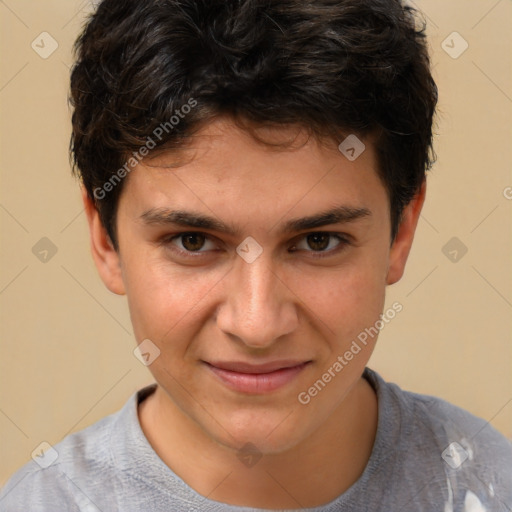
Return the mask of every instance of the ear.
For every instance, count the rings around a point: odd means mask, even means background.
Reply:
[[[82,198],[88,222],[90,234],[91,251],[97,269],[102,280],[108,289],[114,293],[120,295],[125,295],[125,289],[123,280],[119,255],[114,248],[110,238],[101,222],[98,211],[94,203],[89,197],[85,188],[86,187],[82,187]]]
[[[400,280],[404,272],[406,263],[412,244],[417,224],[425,198],[426,192],[426,179],[424,179],[419,191],[404,209],[402,215],[402,219],[396,236],[391,247],[390,252],[388,271],[386,281],[388,285],[393,284]]]

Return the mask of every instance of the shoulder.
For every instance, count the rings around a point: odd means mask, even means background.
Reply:
[[[490,422],[440,398],[402,390],[398,385],[385,381],[373,371],[372,378],[377,385],[378,393],[391,408],[396,418],[396,449],[400,454],[404,474],[409,481],[429,483],[430,491],[435,487],[444,495],[446,502],[463,503],[467,510],[473,510],[470,503],[479,503],[484,508],[474,510],[507,510],[512,504],[512,442],[495,429]]]
[[[383,400],[387,407],[394,409],[394,413],[400,415],[396,420],[400,422],[400,430],[401,438],[408,440],[414,437],[416,445],[436,443],[444,448],[446,443],[458,442],[462,446],[467,446],[468,458],[471,459],[475,454],[475,449],[485,445],[485,449],[480,455],[490,462],[494,460],[503,460],[512,465],[512,442],[494,428],[489,421],[479,417],[460,407],[437,397],[404,390],[394,383],[385,381],[377,372],[367,369],[367,373],[379,396]],[[503,456],[494,459],[499,453]]]
[[[437,397],[405,391],[401,391],[401,398],[412,419],[411,424],[413,431],[422,431],[426,437],[444,449],[452,446],[452,450],[441,454],[446,463],[452,457],[452,466],[457,464],[455,449],[459,453],[460,457],[470,461],[478,457],[482,463],[487,463],[490,467],[507,468],[512,478],[512,442],[494,428],[489,421],[474,415],[468,411]]]
[[[89,427],[67,436],[60,442],[52,446],[41,448],[41,455],[35,453],[33,458],[12,475],[0,492],[0,510],[7,512],[25,510],[44,512],[51,510],[65,510],[69,511],[88,510],[89,503],[80,489],[83,485],[97,485],[99,480],[105,480],[114,468],[110,446],[110,439],[113,429],[121,414],[122,410],[103,418]],[[129,402],[133,402],[133,395]]]
[[[512,443],[492,426],[489,421],[476,416],[461,408],[439,398],[411,393],[405,393],[404,399],[410,403],[416,418],[415,431],[423,433],[424,440],[417,441],[424,453],[433,449],[436,454],[438,466],[443,467],[443,477],[453,494],[458,491],[460,502],[464,501],[465,510],[472,510],[472,505],[482,507],[475,510],[508,510],[512,503]]]

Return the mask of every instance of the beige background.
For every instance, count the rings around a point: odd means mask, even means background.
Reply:
[[[0,376],[0,485],[31,456],[32,451],[44,440],[54,445],[69,433],[85,427],[121,407],[132,393],[153,380],[150,374],[131,353],[135,346],[126,301],[108,292],[97,275],[90,256],[86,224],[79,197],[78,185],[71,176],[67,153],[71,120],[67,102],[71,47],[91,2],[7,0],[0,1],[2,62],[0,80],[1,122],[1,180],[0,213],[2,243],[0,270],[1,343]],[[388,289],[388,305],[399,300],[405,307],[395,320],[384,328],[370,366],[406,389],[439,396],[484,418],[512,439],[512,199],[512,153],[512,74],[511,70],[512,8],[511,0],[430,0],[417,3],[428,17],[434,72],[441,92],[436,144],[438,160],[428,179],[428,195],[405,276],[402,281]],[[455,30],[469,43],[469,48],[455,60],[440,45]],[[57,50],[44,60],[30,46],[44,30],[58,42]],[[48,237],[59,250],[44,264],[31,251],[41,237]],[[441,250],[453,236],[467,247],[467,253],[454,264]],[[452,52],[461,48],[460,41],[452,36],[447,40]]]

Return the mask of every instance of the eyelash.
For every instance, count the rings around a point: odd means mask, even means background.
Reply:
[[[348,237],[332,232],[316,231],[303,234],[298,240],[301,241],[310,235],[327,235],[336,238],[340,243],[333,249],[322,251],[305,251],[311,253],[313,258],[320,258],[329,257],[343,250],[347,246],[352,245]],[[186,251],[177,248],[171,243],[176,239],[178,239],[186,235],[200,235],[204,236],[206,240],[211,240],[211,237],[205,233],[194,231],[190,231],[188,232],[183,232],[169,237],[165,237],[161,240],[160,244],[164,246],[180,256],[197,258],[208,251]],[[293,244],[294,248],[298,243],[298,242]]]

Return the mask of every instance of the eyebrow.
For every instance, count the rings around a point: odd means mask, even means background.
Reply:
[[[144,212],[140,217],[146,225],[164,225],[171,224],[185,227],[206,229],[225,233],[233,236],[238,235],[240,231],[233,225],[227,224],[215,218],[197,212],[182,210],[174,210],[167,208],[152,208]],[[373,215],[368,208],[362,207],[338,206],[310,216],[287,220],[279,230],[279,234],[287,234],[304,230],[312,229],[331,224],[346,223],[352,222]]]

